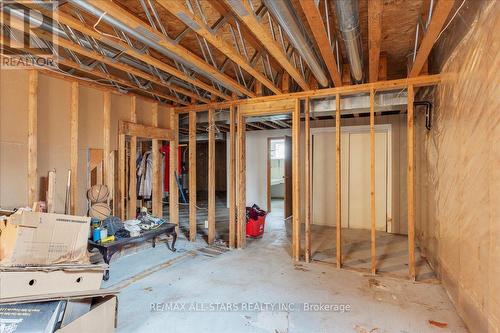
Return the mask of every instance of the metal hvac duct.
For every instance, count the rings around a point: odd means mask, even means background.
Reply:
[[[363,55],[362,44],[359,20],[358,0],[336,0],[336,12],[338,24],[344,41],[352,78],[355,83],[363,83]]]
[[[129,27],[118,19],[113,17],[84,0],[68,0],[73,4],[78,7],[97,17],[101,17],[101,20],[120,30],[128,34],[138,41],[154,49],[175,61],[182,64],[187,67],[192,69],[211,80],[216,82],[230,91],[235,91],[242,95],[241,88],[230,85],[215,78],[209,73],[188,62],[184,59],[159,44],[159,38],[155,35],[152,34],[147,30],[143,28],[141,33]]]
[[[319,84],[323,87],[328,86],[328,79],[320,63],[313,52],[311,47],[307,41],[299,26],[297,16],[295,15],[293,7],[289,0],[263,0],[263,2],[267,8],[278,21],[283,30],[284,30],[293,46],[308,65]]]

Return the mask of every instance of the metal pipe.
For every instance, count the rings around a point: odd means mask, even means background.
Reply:
[[[298,19],[296,15],[290,0],[282,0],[278,1],[274,0],[263,0],[263,2],[269,11],[271,12],[287,35],[289,40],[300,55],[305,61],[318,82],[323,87],[328,86],[328,79],[320,63],[313,52],[313,49],[306,39],[299,25]]]
[[[346,51],[350,67],[351,77],[355,83],[362,83],[364,76],[363,53],[359,19],[358,0],[341,0],[336,2],[336,9],[337,19],[344,43],[345,43]]]

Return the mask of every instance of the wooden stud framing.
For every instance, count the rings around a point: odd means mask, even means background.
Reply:
[[[170,174],[169,181],[170,179],[169,191],[170,189],[169,198],[169,204],[170,222],[178,225],[179,223],[178,197],[179,193],[176,179],[177,175],[178,158],[178,114],[171,110],[170,117],[170,127],[174,134],[174,140],[170,141],[169,145],[170,149],[169,156]]]
[[[197,229],[197,197],[196,174],[196,119],[197,117],[196,112],[190,112],[189,115],[189,183],[189,231],[190,241],[196,241]]]
[[[111,95],[108,91],[103,94],[103,140],[104,138],[103,147],[103,157],[104,163],[103,182],[110,189],[112,188],[111,183],[112,183],[110,169],[110,145],[111,115]]]
[[[407,166],[407,205],[408,213],[407,211],[408,227],[408,247],[409,259],[408,257],[409,275],[410,279],[415,280],[416,276],[415,269],[415,242],[414,201],[414,108],[413,104],[414,100],[414,87],[409,84],[408,89],[407,135],[407,157],[408,161]]]
[[[152,166],[153,170],[152,177],[153,175],[152,184],[152,211],[154,215],[161,218],[163,214],[162,203],[162,195],[161,172],[160,154],[159,139],[152,139]],[[153,102],[151,111],[152,113],[152,123],[153,127],[158,127],[158,104]]]
[[[336,93],[336,114],[335,118],[336,130],[336,260],[337,268],[341,268],[342,264],[342,238],[341,203],[341,136],[341,113],[340,94]]]
[[[37,201],[37,127],[38,101],[38,72],[35,70],[29,70],[28,87],[28,206],[32,207],[35,201]]]
[[[72,82],[71,87],[70,121],[70,167],[73,178],[71,181],[70,210],[71,214],[75,215],[77,210],[77,187],[78,174],[77,170],[78,166],[78,123],[79,101],[79,86],[78,82]]]
[[[382,14],[384,5],[383,0],[372,0],[368,2],[368,31],[369,57],[369,82],[375,82],[378,80],[379,70],[380,53],[382,37]]]
[[[290,81],[290,75],[286,72],[284,72],[282,77],[281,84],[282,89],[283,93],[289,93]]]
[[[151,139],[164,140],[169,140],[167,141],[173,140],[175,136],[173,130],[144,125],[138,124],[132,122],[120,121],[120,132],[126,135],[139,137]]]
[[[246,142],[245,138],[246,134],[245,129],[245,118],[238,109],[237,136],[237,144],[238,160],[237,164],[238,184],[238,203],[237,208],[238,212],[237,227],[237,240],[238,238],[237,247],[243,249],[246,245],[246,235],[245,231],[246,221],[246,157],[245,146]]]
[[[372,89],[370,92],[370,201],[371,223],[371,269],[372,275],[376,273],[376,218],[375,195],[375,116],[374,107],[375,103],[374,99],[375,95],[375,91]]]
[[[311,190],[311,155],[310,148],[311,150],[310,123],[310,102],[308,98],[306,98],[305,103],[305,110],[304,114],[305,120],[305,129],[304,133],[305,139],[304,147],[305,173],[305,180],[304,184],[305,188],[305,256],[305,261],[310,263],[311,257]]]
[[[300,139],[300,99],[295,99],[295,108],[292,114],[292,183],[293,221],[292,252],[294,261],[300,261],[300,233],[301,229],[300,212]]]
[[[126,166],[125,135],[120,133],[118,135],[118,183],[119,181],[118,188],[119,210],[119,215],[122,220],[126,220],[126,195],[125,191],[126,185],[126,169],[125,164]]]
[[[213,244],[215,240],[215,226],[215,211],[216,207],[215,202],[215,139],[215,126],[214,109],[209,109],[208,114],[208,124],[209,128],[208,137],[208,244]]]
[[[230,121],[229,142],[230,146],[229,151],[229,214],[229,248],[235,248],[236,244],[235,232],[236,226],[236,169],[236,146],[235,123],[235,106],[230,106]],[[197,114],[194,111],[193,114]]]
[[[129,212],[128,219],[135,219],[136,215],[137,205],[137,187],[136,176],[137,170],[136,165],[137,143],[137,136],[131,136],[130,141],[130,147],[129,170],[130,177],[129,182],[129,206],[128,204]],[[130,121],[135,123],[137,118],[136,117],[136,97],[132,95],[130,105]]]

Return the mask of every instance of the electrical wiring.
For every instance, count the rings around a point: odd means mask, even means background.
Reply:
[[[106,33],[97,29],[97,27],[102,19],[107,13],[108,12],[103,12],[100,16],[97,22],[94,24],[93,29],[98,33],[105,36],[113,38],[119,40],[124,43],[128,43],[126,41],[119,37],[111,34]]]
[[[463,0],[462,2],[451,18],[447,24],[442,30],[439,34],[435,41],[439,40],[439,39],[444,32],[449,26],[455,18],[456,16],[459,12],[464,4],[465,4],[466,0]]]

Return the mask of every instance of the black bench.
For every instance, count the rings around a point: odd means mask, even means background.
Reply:
[[[175,253],[175,243],[177,239],[177,234],[175,230],[176,225],[171,223],[164,223],[158,227],[158,228],[142,232],[140,236],[135,237],[123,238],[115,241],[102,244],[89,240],[88,243],[88,251],[97,248],[103,257],[105,263],[109,265],[109,263],[113,254],[121,250],[124,246],[144,242],[148,240],[152,240],[152,246],[155,247],[157,237],[163,234],[174,237],[173,238],[171,246],[167,240],[166,244],[169,250]],[[109,270],[106,271],[103,277],[105,281],[109,279]]]

